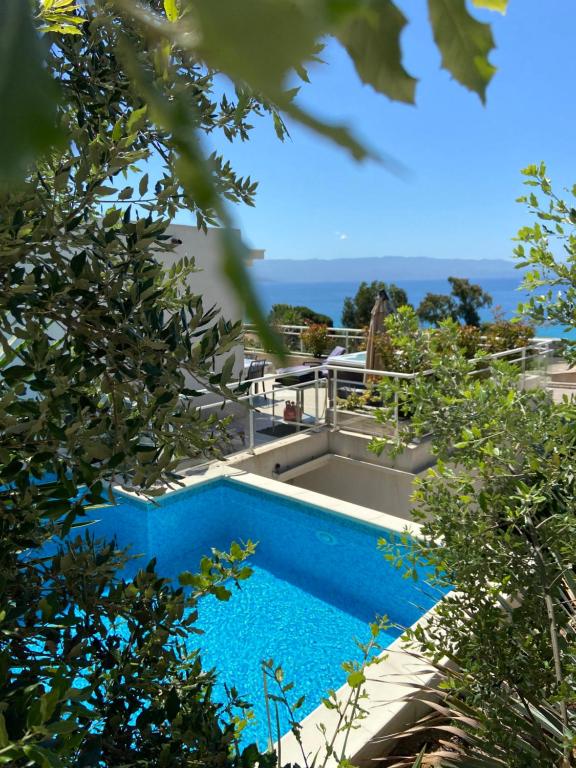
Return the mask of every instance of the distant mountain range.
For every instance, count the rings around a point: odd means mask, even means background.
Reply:
[[[450,276],[465,277],[471,279],[520,277],[513,261],[490,259],[478,260],[383,256],[375,258],[309,259],[302,260],[275,259],[255,261],[251,267],[252,276],[259,282],[280,283],[336,283],[354,281],[369,281],[376,280],[391,281],[400,280],[404,282],[412,280],[445,279]]]

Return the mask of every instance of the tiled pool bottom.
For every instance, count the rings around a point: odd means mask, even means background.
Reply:
[[[256,741],[264,748],[268,733],[260,662],[271,657],[284,668],[285,679],[296,681],[295,697],[306,696],[301,717],[315,709],[329,688],[338,688],[346,679],[340,663],[360,655],[354,638],[366,642],[369,636],[368,622],[383,614],[402,627],[411,625],[436,602],[385,562],[376,545],[379,537],[393,534],[272,493],[261,491],[232,480],[218,480],[163,499],[158,507],[124,501],[114,508],[96,510],[94,516],[101,520],[93,532],[98,536],[116,536],[121,546],[132,545],[132,551],[156,557],[160,574],[175,577],[184,570],[196,570],[201,557],[213,548],[227,549],[232,541],[258,541],[257,554],[250,560],[255,574],[225,603],[209,596],[200,603],[198,624],[205,634],[191,637],[191,647],[201,647],[204,667],[216,667],[222,684],[233,685],[254,707],[256,722],[248,727],[244,741]],[[401,629],[393,629],[380,639],[385,646],[399,636]]]

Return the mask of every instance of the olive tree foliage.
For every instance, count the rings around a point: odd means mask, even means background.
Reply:
[[[530,188],[528,193],[518,199],[525,204],[535,219],[533,223],[520,229],[517,236],[518,245],[515,250],[519,268],[527,268],[521,288],[531,293],[529,300],[521,306],[522,312],[539,325],[548,323],[563,325],[568,332],[576,327],[576,207],[576,185],[566,192],[566,200],[554,190],[544,163],[527,166],[523,171],[526,185]],[[576,346],[574,340],[565,340],[565,354],[572,364],[576,361]]]
[[[430,435],[438,464],[417,484],[415,517],[423,524],[423,539],[409,542],[411,555],[388,548],[386,555],[411,575],[415,564],[423,560],[434,564],[437,583],[456,587],[438,606],[427,625],[410,633],[410,645],[442,670],[441,701],[421,727],[436,729],[443,744],[433,758],[448,766],[467,765],[516,768],[545,765],[566,767],[576,765],[574,696],[576,689],[576,578],[573,555],[576,545],[575,488],[576,444],[574,429],[576,404],[568,397],[556,404],[546,389],[523,390],[520,366],[486,359],[467,360],[457,343],[457,328],[450,320],[439,327],[443,343],[430,352],[425,374],[394,390],[382,385],[389,403],[395,393],[409,418],[395,445],[380,438],[373,440],[372,449],[398,451],[415,436]],[[523,308],[533,320],[553,319],[575,329],[573,302],[576,281],[572,265],[572,208],[553,193],[544,165],[526,168],[527,183],[538,190],[524,198],[537,220],[519,231],[516,253],[520,267],[531,266],[523,286],[540,290]],[[555,237],[565,249],[562,260],[551,243]]]
[[[214,176],[214,158],[207,156],[198,137],[205,128],[202,110],[198,110],[181,83],[174,88],[178,76],[201,65],[228,78],[238,96],[229,107],[229,119],[237,118],[250,109],[255,96],[263,103],[276,105],[272,115],[278,134],[285,134],[281,114],[327,138],[359,159],[376,156],[343,125],[324,120],[298,104],[293,74],[307,82],[306,63],[317,60],[323,38],[331,34],[348,52],[361,80],[392,99],[414,103],[417,80],[404,69],[401,35],[408,21],[393,0],[250,0],[241,4],[233,0],[148,0],[142,4],[131,0],[92,0],[83,4],[68,0],[5,0],[0,7],[0,26],[3,35],[0,53],[0,101],[8,118],[0,123],[0,171],[3,177],[23,178],[31,160],[66,141],[67,129],[58,118],[58,100],[62,95],[62,74],[44,66],[53,35],[81,35],[84,23],[95,23],[107,30],[106,45],[112,46],[156,128],[169,134],[178,179],[195,208],[209,209],[224,228],[225,270],[267,346],[277,347],[277,340],[267,323],[244,271],[245,245],[228,235],[233,218],[225,204],[227,197]],[[485,100],[486,89],[496,70],[489,60],[494,43],[490,25],[473,17],[463,0],[428,0],[429,17],[434,39],[442,56],[442,66],[459,82]],[[471,0],[477,8],[506,12],[507,0]],[[399,166],[390,158],[380,157],[394,171]]]
[[[203,419],[195,407],[192,383],[225,392],[233,361],[228,352],[242,329],[218,317],[189,286],[194,262],[185,259],[165,275],[156,252],[173,248],[165,230],[178,206],[192,208],[205,224],[212,212],[184,195],[173,171],[171,137],[149,121],[148,111],[116,53],[117,25],[82,22],[72,35],[51,31],[45,76],[61,82],[57,117],[66,138],[30,166],[23,181],[0,186],[0,686],[0,763],[15,766],[211,765],[230,766],[272,765],[275,760],[237,742],[247,706],[233,690],[227,703],[212,701],[215,674],[203,670],[194,640],[197,601],[207,593],[226,600],[234,586],[251,574],[242,561],[254,550],[251,544],[204,559],[199,576],[185,572],[175,586],[156,572],[153,560],[130,580],[122,570],[128,556],[111,542],[99,542],[79,527],[98,514],[91,508],[110,500],[109,482],[155,494],[184,457],[217,455],[227,425],[216,418]],[[204,67],[181,64],[171,86],[201,114],[204,131],[222,130],[241,137],[248,129],[248,115],[261,106],[251,99],[239,110],[224,99],[213,100],[211,75]],[[213,181],[228,198],[251,200],[252,182],[238,179],[222,159],[214,157]],[[151,184],[143,165],[153,151],[166,158],[162,177]],[[213,358],[220,355],[225,361],[221,374],[213,374]],[[129,203],[138,198],[137,212]]]
[[[449,322],[441,328],[445,344],[428,359],[429,370],[400,391],[400,405],[411,415],[396,451],[413,437],[431,433],[437,463],[417,485],[415,519],[422,523],[423,539],[403,541],[410,551],[387,548],[385,554],[411,577],[418,562],[430,562],[436,570],[431,585],[454,586],[454,591],[438,604],[427,625],[408,633],[408,642],[415,651],[443,669],[441,723],[436,715],[423,725],[438,728],[439,737],[458,736],[448,751],[440,748],[441,765],[505,766],[512,768],[541,765],[574,766],[574,675],[576,652],[573,554],[576,543],[576,523],[574,518],[576,447],[573,427],[576,406],[568,400],[556,406],[546,390],[522,391],[518,368],[501,362],[467,360],[457,343],[456,327]],[[371,448],[377,452],[390,449],[390,442],[377,438]],[[447,658],[454,666],[454,672],[442,666]],[[393,394],[384,387],[389,402]]]

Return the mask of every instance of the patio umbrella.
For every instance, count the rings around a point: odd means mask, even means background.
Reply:
[[[376,336],[384,331],[384,321],[387,316],[393,313],[393,309],[392,304],[385,290],[381,290],[377,297],[371,313],[371,318],[367,337],[366,356],[366,362],[365,367],[368,369],[378,370],[382,368],[382,363],[375,345]]]

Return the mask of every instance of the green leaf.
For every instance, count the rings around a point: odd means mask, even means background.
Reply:
[[[486,88],[497,69],[488,60],[488,56],[495,46],[490,26],[475,19],[469,14],[464,0],[428,0],[429,13],[435,41],[442,55],[442,66],[451,73],[458,82],[478,94],[483,103],[485,102]]]
[[[317,2],[296,3],[291,0],[244,0],[240,2],[236,0],[194,0],[195,17],[201,38],[199,46],[200,56],[213,67],[224,70],[237,82],[246,82],[254,89],[263,91],[269,96],[280,94],[286,75],[294,68],[313,55],[317,38],[322,32],[322,17]]]
[[[56,32],[60,34],[64,34],[81,35],[82,33],[78,27],[71,24],[54,23],[42,29],[43,32]]]
[[[200,577],[188,571],[183,571],[179,576],[179,582],[181,586],[190,586],[192,587],[197,586],[200,582]]]
[[[224,586],[218,585],[213,588],[214,594],[219,601],[223,601],[225,602],[229,600],[231,596],[231,592]]]
[[[123,134],[123,118],[119,118],[115,124],[112,131],[112,138],[114,141],[118,141],[122,138]]]
[[[20,0],[3,0],[0,4],[0,101],[3,117],[0,121],[0,177],[4,180],[22,177],[30,162],[62,139],[62,134],[56,124],[57,91],[54,82],[44,68],[44,48],[34,29],[30,13],[31,4]]]
[[[78,724],[75,719],[70,719],[66,720],[60,720],[44,726],[47,732],[52,735],[56,735],[57,734],[62,735],[74,733],[78,728]]]
[[[164,0],[164,7],[166,15],[169,21],[174,22],[178,20],[179,14],[178,5],[177,0]]]
[[[276,100],[284,112],[308,128],[343,148],[347,149],[356,160],[364,160],[370,158],[380,160],[390,171],[401,175],[404,170],[400,163],[389,157],[383,157],[369,150],[352,135],[346,126],[324,122],[302,109],[297,105],[289,100]]]
[[[173,721],[178,714],[180,710],[180,701],[177,690],[175,688],[171,688],[168,695],[166,702],[166,714],[169,720]]]
[[[228,384],[232,377],[235,360],[235,356],[231,356],[226,359],[222,368],[221,375],[221,383],[224,385]]]
[[[123,212],[122,209],[116,208],[109,208],[102,221],[104,227],[107,228],[114,226],[118,222],[121,217]]]
[[[54,752],[35,745],[23,745],[22,750],[28,758],[29,758],[35,763],[43,768],[59,768],[63,765],[58,756]]]
[[[5,748],[9,743],[9,738],[8,733],[6,727],[4,715],[0,712],[0,748]]]
[[[472,0],[473,5],[480,8],[497,11],[505,15],[507,8],[508,4],[508,0]]]
[[[127,129],[128,135],[132,133],[140,127],[143,123],[147,113],[147,105],[133,111],[127,121]]]
[[[336,34],[350,55],[361,79],[392,99],[414,104],[416,79],[407,73],[402,64],[402,54],[400,44],[400,36],[406,24],[406,18],[391,0],[368,0],[359,12],[349,17]]]
[[[134,191],[132,187],[128,186],[130,187],[126,187],[119,193],[118,197],[120,201],[121,199],[122,201],[130,199],[133,195]]]
[[[357,688],[365,682],[365,676],[362,670],[356,670],[348,675],[347,679],[348,685],[352,688]]]
[[[116,194],[117,190],[116,188],[104,185],[100,185],[95,187],[93,191],[97,196],[101,197],[108,196]]]

